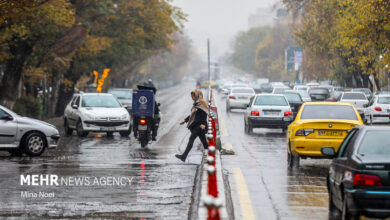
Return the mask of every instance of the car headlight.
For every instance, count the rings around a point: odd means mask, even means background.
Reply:
[[[129,114],[124,114],[121,116],[121,120],[124,120],[129,119]]]

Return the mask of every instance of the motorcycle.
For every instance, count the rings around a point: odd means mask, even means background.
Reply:
[[[158,108],[159,104],[156,105],[154,98],[154,93],[151,89],[142,86],[138,86],[138,90],[134,90],[133,93],[132,112],[133,110],[133,125],[134,135],[141,145],[142,148],[146,147],[152,140],[153,129],[157,129],[159,125],[159,116],[155,114],[155,108]]]

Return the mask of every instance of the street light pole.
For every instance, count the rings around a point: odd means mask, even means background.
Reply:
[[[207,43],[208,57],[208,79],[209,83],[211,81],[210,68],[210,41],[211,40],[207,39]]]

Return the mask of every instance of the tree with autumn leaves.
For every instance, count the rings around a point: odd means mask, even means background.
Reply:
[[[111,69],[107,83],[113,86],[123,87],[126,80],[131,80],[130,85],[143,78],[141,68],[150,57],[176,50],[181,46],[189,47],[188,44],[179,44],[180,40],[187,41],[180,33],[185,16],[180,9],[171,5],[169,0],[109,0],[105,1],[93,0],[18,0],[2,0],[0,4],[0,63],[6,66],[4,75],[0,85],[0,103],[12,107],[17,99],[22,96],[36,96],[38,88],[42,89],[44,85],[51,90],[45,91],[49,100],[48,115],[62,115],[64,107],[75,91],[75,87],[80,85],[80,79],[91,78],[93,70],[97,70],[101,74],[106,67]],[[176,65],[170,69],[171,74],[175,74],[176,68],[183,68],[186,62],[183,58],[189,57],[179,53],[180,57],[172,57],[167,62],[177,59]],[[153,72],[149,72],[149,77],[153,76]],[[180,51],[188,52],[185,48]]]
[[[300,45],[304,47],[304,73],[318,79],[332,79],[340,83],[350,87],[354,86],[361,87],[371,87],[378,84],[378,79],[384,76],[381,73],[390,61],[390,2],[386,0],[314,0],[307,1],[298,0],[282,0],[285,4],[296,16],[295,30],[296,38]],[[369,80],[370,73],[375,77],[375,83]]]

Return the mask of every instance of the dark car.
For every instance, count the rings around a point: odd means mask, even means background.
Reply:
[[[324,146],[321,150],[322,154],[327,155],[334,158],[331,164],[329,174],[327,181],[329,196],[329,208],[330,218],[341,214],[341,219],[358,219],[360,215],[370,217],[381,218],[390,217],[390,143],[389,139],[390,133],[390,127],[380,126],[358,126],[351,130],[344,140],[336,154],[333,148]]]
[[[302,97],[298,91],[294,91],[290,90],[292,91],[284,91],[280,93],[284,95],[288,101],[290,106],[293,113],[293,119],[294,121],[297,114],[303,103]]]
[[[261,93],[272,93],[273,87],[270,83],[263,83],[259,85],[261,86],[260,87]]]
[[[315,88],[311,88],[308,93],[312,100],[313,101],[323,101],[327,100],[330,96],[330,92],[329,91],[327,88],[321,88],[317,87]]]
[[[342,91],[338,91],[336,90],[334,91],[330,94],[329,101],[333,101],[335,102],[339,101],[341,97],[343,92]]]

